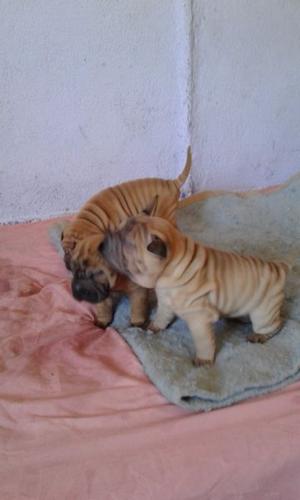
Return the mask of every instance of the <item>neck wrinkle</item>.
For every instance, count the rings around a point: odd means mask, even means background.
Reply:
[[[199,277],[205,271],[208,255],[206,247],[186,236],[182,237],[176,241],[176,245],[173,245],[173,255],[176,254],[175,259],[171,254],[167,264],[160,276],[160,284],[163,288],[166,280],[168,289],[174,286],[183,286],[194,276],[199,272]],[[185,252],[184,256],[181,254]],[[203,277],[201,279],[202,282]]]

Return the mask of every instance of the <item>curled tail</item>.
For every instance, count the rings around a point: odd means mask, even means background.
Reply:
[[[192,164],[192,159],[191,146],[189,146],[187,150],[187,156],[185,166],[183,170],[179,176],[174,181],[177,187],[179,188],[183,185],[187,178],[190,172]]]

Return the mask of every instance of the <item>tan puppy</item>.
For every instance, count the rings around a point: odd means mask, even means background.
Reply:
[[[191,151],[188,147],[186,163],[184,169],[176,180],[165,180],[156,178],[140,179],[128,182],[103,190],[88,201],[80,211],[72,223],[65,228],[62,235],[65,265],[73,272],[72,287],[73,294],[76,299],[97,303],[97,325],[104,327],[111,322],[113,313],[110,291],[119,291],[129,295],[131,303],[131,323],[135,325],[142,325],[147,318],[147,292],[123,276],[122,278],[111,268],[98,249],[107,230],[114,230],[119,224],[131,216],[137,214],[158,195],[155,213],[175,224],[175,215],[181,187],[188,177],[191,167]]]
[[[176,315],[184,319],[189,327],[194,341],[196,353],[195,365],[212,364],[215,357],[215,341],[212,325],[220,316],[231,317],[241,317],[249,314],[253,327],[253,333],[248,339],[253,342],[264,342],[277,332],[282,326],[280,311],[284,297],[284,288],[288,265],[280,262],[266,262],[256,257],[248,257],[203,246],[183,234],[167,221],[160,218],[141,215],[132,218],[118,231],[107,236],[102,245],[102,253],[116,270],[125,274],[133,281],[144,287],[155,288],[158,301],[157,315],[149,328],[154,332],[166,328]]]

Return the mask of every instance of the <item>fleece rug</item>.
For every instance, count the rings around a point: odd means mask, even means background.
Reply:
[[[146,373],[162,394],[173,403],[193,411],[207,411],[222,407],[278,389],[300,378],[300,240],[300,177],[298,176],[287,185],[276,191],[268,194],[257,194],[244,197],[234,194],[225,194],[196,202],[178,210],[178,225],[187,234],[205,244],[227,250],[232,250],[247,254],[257,255],[267,259],[284,259],[292,257],[295,263],[287,282],[284,309],[285,324],[281,332],[263,345],[249,343],[246,339],[252,324],[241,324],[232,320],[220,320],[215,326],[217,345],[217,358],[214,366],[197,368],[192,365],[193,347],[191,336],[185,323],[180,320],[175,321],[169,328],[155,335],[137,328],[128,328],[129,313],[127,300],[122,300],[117,309],[113,325],[130,346],[142,364]]]

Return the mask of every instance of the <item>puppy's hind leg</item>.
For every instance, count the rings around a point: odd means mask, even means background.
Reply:
[[[249,335],[248,334],[247,340],[252,343],[258,343],[262,344],[266,342],[271,338],[278,333],[279,333],[283,326],[283,321],[281,318],[277,318],[279,319],[271,325],[268,326],[263,328],[262,330],[256,329]],[[263,329],[263,334],[262,332]]]
[[[264,343],[280,331],[283,325],[283,320],[281,316],[281,307],[283,299],[283,294],[273,303],[265,305],[263,304],[250,314],[251,319],[253,327],[253,333],[248,336],[247,340],[253,343]]]

